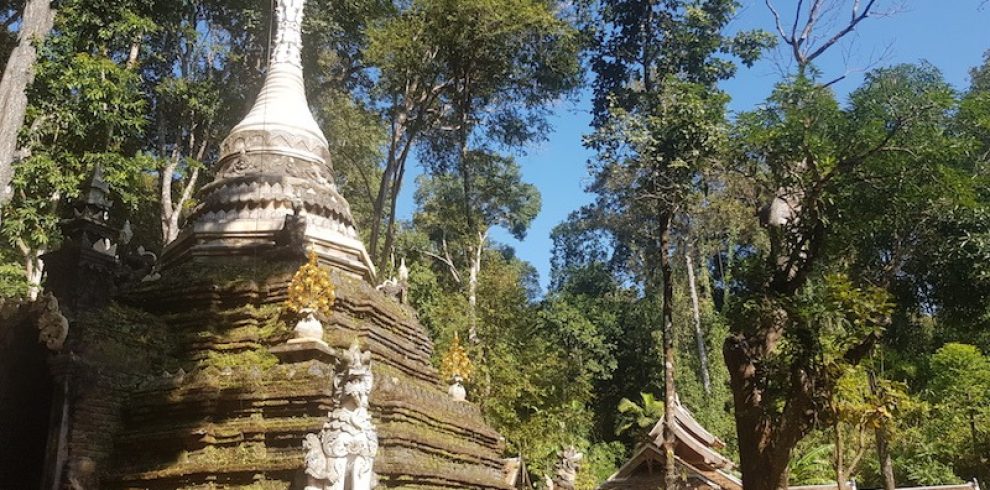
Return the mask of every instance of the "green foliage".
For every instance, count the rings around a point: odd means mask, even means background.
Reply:
[[[580,372],[575,374],[588,377],[590,382],[599,382],[608,381],[616,367],[615,346],[608,343],[608,339],[601,330],[601,325],[595,323],[579,305],[565,297],[559,296],[545,299],[538,313],[537,320],[541,333],[567,354],[569,365],[579,367]]]
[[[625,398],[621,399],[617,408],[620,415],[619,418],[620,422],[616,429],[618,434],[631,432],[637,441],[644,442],[648,436],[650,431],[664,415],[664,404],[662,400],[657,400],[651,393],[640,393],[641,402],[637,403]]]
[[[377,115],[357,102],[346,92],[328,89],[322,93],[318,101],[319,113],[323,114],[324,128],[330,147],[330,153],[333,157],[332,163],[340,194],[346,197],[362,238],[367,239],[371,229],[374,201],[382,176],[381,162],[386,134],[385,127]]]
[[[142,197],[137,191],[136,179],[150,166],[151,159],[136,152],[138,141],[147,123],[144,114],[146,103],[141,90],[140,78],[105,55],[71,51],[71,36],[54,36],[42,52],[37,67],[37,76],[29,94],[31,102],[28,108],[25,146],[30,155],[16,164],[13,182],[15,196],[5,213],[3,234],[9,243],[16,243],[26,255],[32,250],[48,248],[58,237],[56,226],[63,202],[75,196],[81,183],[90,176],[97,166],[101,167],[119,202],[133,209]],[[70,9],[60,15],[57,27],[71,31],[78,19],[71,16],[74,10]]]
[[[380,109],[390,128],[383,175],[372,219],[371,255],[384,264],[391,253],[395,203],[408,157],[416,146],[430,176],[438,178],[459,178],[463,183],[464,221],[472,225],[472,214],[487,198],[470,188],[476,173],[490,173],[484,167],[505,158],[496,154],[501,150],[515,151],[546,135],[548,104],[574,91],[581,81],[576,30],[558,13],[556,4],[542,0],[420,0],[398,4],[395,14],[373,25],[368,32],[368,47],[364,54],[370,66],[374,67],[376,83],[370,92],[370,104]],[[385,239],[384,247],[376,240],[383,225]],[[520,232],[514,222],[509,230]]]
[[[796,450],[797,456],[790,461],[789,468],[790,482],[795,485],[811,485],[831,483],[835,481],[835,473],[833,465],[834,444],[823,444],[811,445],[813,441],[808,441],[801,446],[810,446],[808,447],[800,447]]]
[[[940,401],[947,402],[951,401],[958,403],[975,394],[984,393],[990,393],[990,360],[974,346],[965,344],[949,343],[942,347],[932,355],[929,364],[931,375],[929,382],[929,387],[934,393],[938,393]]]
[[[596,73],[594,111],[596,119],[603,117],[613,104],[628,110],[639,104],[640,87],[648,93],[653,91],[649,79],[653,75],[659,81],[671,74],[680,77],[683,82],[709,87],[734,76],[737,67],[730,57],[735,57],[745,65],[750,66],[765,49],[775,44],[773,36],[762,30],[740,32],[727,36],[724,31],[740,4],[731,0],[700,0],[669,2],[646,2],[615,0],[588,2],[590,13],[585,29],[592,40],[592,66]]]
[[[971,202],[975,194],[957,164],[962,146],[950,137],[951,117],[957,100],[936,69],[926,64],[893,66],[869,73],[863,86],[851,93],[845,106],[809,72],[781,83],[762,108],[740,116],[732,135],[735,168],[746,175],[748,191],[761,205],[760,223],[766,238],[745,245],[747,258],[734,271],[734,301],[729,312],[734,363],[729,369],[736,374],[744,364],[760,365],[760,372],[749,381],[764,395],[760,408],[752,414],[772,427],[791,427],[778,435],[796,442],[818,430],[837,412],[862,433],[892,420],[887,400],[856,399],[848,383],[862,389],[863,383],[853,383],[846,375],[869,354],[890,328],[908,344],[920,325],[927,286],[909,271],[931,269],[920,257],[931,221],[944,201]],[[809,408],[804,414],[787,414],[787,407],[802,405]],[[762,346],[758,352],[744,353],[743,343]],[[885,396],[894,396],[896,390],[888,385]],[[746,426],[739,431],[759,430],[754,426]],[[838,428],[843,434],[851,430],[845,425]]]
[[[374,27],[369,33],[368,60],[382,72],[380,88],[383,94],[403,94],[410,79],[425,83],[431,80],[442,89],[440,99],[450,101],[451,108],[464,114],[442,114],[444,118],[466,117],[470,125],[484,127],[488,137],[511,146],[520,144],[541,134],[541,114],[544,104],[573,89],[580,81],[576,33],[571,26],[557,16],[552,3],[538,0],[474,0],[454,2],[446,0],[422,0],[413,2],[397,16]]]
[[[22,267],[13,263],[7,264],[0,264],[0,298],[23,298],[27,296],[29,288],[29,284]]]
[[[459,239],[469,245],[477,233],[486,233],[489,227],[502,227],[518,239],[523,239],[530,224],[539,212],[541,204],[539,191],[531,184],[523,182],[518,164],[513,159],[488,153],[474,151],[469,153],[468,158],[473,169],[467,188],[471,190],[471,195],[465,195],[466,187],[460,176],[446,173],[433,176],[420,177],[415,197],[419,208],[415,218],[417,227],[427,233],[438,243],[445,238],[453,243]]]
[[[755,363],[763,421],[770,427],[781,427],[788,403],[809,402],[790,468],[792,484],[833,480],[834,432],[862,434],[868,446],[881,434],[890,438],[896,476],[901,484],[945,484],[987,474],[990,435],[990,250],[990,57],[972,71],[972,86],[958,94],[929,63],[875,69],[845,101],[822,85],[814,68],[781,82],[766,103],[727,122],[728,95],[717,87],[773,43],[763,31],[725,33],[739,3],[729,0],[650,2],[602,0],[563,5],[545,0],[434,0],[345,2],[310,0],[303,55],[309,96],[328,137],[339,186],[364,234],[387,225],[407,156],[415,152],[427,170],[416,189],[417,212],[384,255],[407,258],[412,302],[440,352],[476,323],[479,341],[465,345],[476,370],[468,392],[507,441],[509,454],[522,454],[536,479],[549,472],[561,447],[574,444],[586,453],[578,488],[590,489],[611,474],[661,416],[664,405],[651,394],[663,392],[659,290],[670,280],[679,397],[699,421],[728,444],[727,456],[739,451],[722,345],[728,335],[758,344],[760,331],[778,334]],[[0,297],[25,297],[40,275],[38,254],[55,247],[66,203],[99,165],[113,191],[115,224],[132,221],[137,244],[161,245],[162,187],[176,199],[196,171],[208,182],[218,143],[253,101],[265,65],[268,18],[256,1],[59,1],[55,29],[40,53],[13,184],[15,191],[0,232]],[[547,134],[549,103],[572,94],[582,81],[581,48],[587,48],[594,73],[590,187],[596,199],[555,229],[552,289],[541,297],[532,267],[486,237],[497,226],[522,240],[540,209],[540,191],[523,180],[516,152]],[[707,352],[711,388],[701,385],[702,364],[683,258],[697,259],[701,348]],[[776,227],[753,219],[755,209],[787,196],[796,197],[800,218]],[[261,351],[204,358],[219,371],[243,365],[271,367],[277,360]],[[137,343],[156,342],[130,313],[106,323]],[[879,463],[870,450],[856,476],[865,486],[880,486]],[[228,263],[213,271],[193,270],[172,280],[231,275]],[[477,305],[471,310],[468,272],[477,266]],[[0,8],[0,16],[16,25],[18,2]],[[130,349],[120,343],[103,354],[125,360]],[[656,272],[664,253],[673,262],[668,278]],[[0,37],[0,57],[12,46],[11,31]],[[160,182],[171,165],[172,182]],[[866,370],[879,374],[872,387]]]
[[[624,463],[627,453],[622,444],[617,442],[609,443],[596,443],[583,450],[584,458],[581,462],[581,466],[576,485],[578,490],[593,490],[598,488],[600,484],[610,476]]]
[[[800,317],[801,327],[806,327],[815,338],[814,355],[824,356],[824,363],[831,364],[835,363],[842,364],[844,355],[868,337],[881,335],[891,310],[888,293],[883,289],[875,287],[856,287],[847,276],[841,273],[827,275],[819,282],[813,283],[802,291],[802,295],[797,298],[796,308]],[[807,351],[798,355],[808,355]]]

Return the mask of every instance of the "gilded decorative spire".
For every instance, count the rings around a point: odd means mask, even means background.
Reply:
[[[469,380],[474,371],[474,366],[466,351],[462,346],[457,333],[455,333],[453,341],[444,355],[441,360],[440,374],[443,378],[449,380],[458,377],[464,380]]]
[[[288,309],[296,313],[317,312],[327,316],[331,314],[335,298],[334,286],[328,273],[319,267],[317,256],[311,251],[308,255],[308,262],[300,267],[294,275],[288,287],[286,305]]]
[[[277,31],[266,79],[253,107],[222,143],[215,180],[200,190],[197,206],[190,215],[177,240],[168,245],[163,255],[165,268],[194,257],[245,255],[258,257],[259,252],[278,247],[313,250],[321,263],[368,280],[374,280],[374,269],[364,246],[358,237],[348,202],[337,192],[326,138],[313,116],[306,100],[301,59],[303,17],[305,0],[277,0],[275,12]]]

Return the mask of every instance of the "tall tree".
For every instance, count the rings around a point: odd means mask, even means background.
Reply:
[[[595,72],[594,117],[596,132],[585,140],[598,153],[591,166],[594,181],[589,189],[599,197],[585,212],[611,233],[616,247],[628,251],[647,294],[661,297],[665,400],[667,411],[664,439],[666,488],[676,487],[673,421],[670,410],[675,406],[672,248],[670,237],[671,225],[698,178],[700,169],[718,153],[724,131],[726,97],[715,84],[734,75],[735,63],[720,56],[723,52],[739,56],[745,64],[753,62],[770,37],[760,32],[744,32],[731,37],[722,33],[738,5],[733,1],[604,1],[593,5],[590,33],[595,40],[591,61]]]
[[[30,88],[23,158],[16,163],[13,181],[13,198],[4,209],[3,238],[19,251],[27,280],[34,292],[39,286],[43,270],[40,256],[59,240],[57,223],[63,212],[63,201],[76,195],[80,182],[89,177],[97,166],[102,168],[120,203],[134,206],[141,198],[141,186],[135,183],[149,166],[149,159],[137,153],[145,124],[146,100],[142,97],[140,77],[125,66],[127,57],[114,55],[127,51],[126,45],[116,45],[122,49],[114,52],[113,47],[122,33],[145,21],[139,16],[129,16],[127,10],[119,12],[117,18],[92,16],[94,5],[81,2],[64,2],[55,21],[56,33],[48,38],[37,62],[37,78]],[[103,22],[111,24],[114,28],[101,29]]]
[[[740,297],[732,313],[732,331],[723,348],[732,383],[744,483],[747,488],[769,489],[787,486],[787,465],[795,445],[808,433],[817,417],[829,413],[822,402],[831,396],[835,380],[822,360],[820,339],[827,327],[796,310],[794,300],[822,280],[828,265],[829,250],[841,212],[836,199],[862,179],[883,178],[871,173],[867,163],[891,154],[923,165],[929,152],[925,135],[937,134],[952,103],[951,92],[943,82],[923,70],[897,69],[873,72],[863,87],[850,96],[850,108],[842,109],[811,63],[871,14],[876,2],[853,3],[851,18],[832,35],[817,36],[813,33],[825,14],[842,4],[818,1],[797,8],[796,27],[788,31],[774,9],[781,37],[790,46],[797,65],[795,77],[779,85],[765,108],[740,117],[739,167],[764,196],[760,219],[770,243],[742,267],[746,275],[738,281]],[[868,354],[882,331],[883,321],[877,321],[873,328],[845,338],[832,356],[853,365]]]
[[[540,210],[540,194],[534,185],[522,182],[520,169],[513,159],[474,150],[468,156],[472,170],[469,185],[465,186],[460,175],[453,173],[421,178],[416,196],[419,208],[415,217],[415,225],[429,235],[434,244],[432,250],[423,252],[445,265],[452,279],[463,286],[468,299],[469,317],[468,337],[473,343],[478,343],[477,295],[483,255],[487,245],[490,229],[497,226],[503,228],[518,239],[523,239],[532,221]],[[472,193],[465,196],[465,190]],[[466,276],[461,272],[466,269]]]
[[[372,32],[369,62],[379,68],[383,76],[374,93],[380,98],[390,127],[383,177],[376,198],[369,250],[379,267],[387,263],[393,244],[396,199],[405,171],[405,161],[421,137],[428,136],[426,151],[420,158],[430,170],[439,173],[458,168],[464,186],[470,186],[470,139],[478,138],[477,149],[485,150],[485,142],[514,149],[546,134],[546,104],[572,91],[580,81],[577,56],[578,46],[575,30],[561,16],[554,3],[542,0],[451,1],[447,0],[420,0],[411,3],[401,14]],[[462,195],[473,194],[468,187]]]
[[[250,99],[260,77],[251,62],[263,58],[265,51],[249,44],[259,42],[257,19],[261,13],[251,9],[236,10],[207,2],[153,2],[146,7],[154,23],[135,35],[127,64],[142,75],[147,87],[151,124],[149,128],[147,152],[157,157],[161,235],[163,247],[178,236],[181,215],[191,200],[207,161],[215,157],[220,140],[243,113],[245,101]]]

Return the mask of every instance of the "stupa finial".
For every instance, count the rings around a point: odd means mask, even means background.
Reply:
[[[301,68],[301,48],[302,44],[301,31],[305,0],[279,0],[276,5],[276,12],[277,30],[271,58],[272,64],[279,63],[287,63]]]

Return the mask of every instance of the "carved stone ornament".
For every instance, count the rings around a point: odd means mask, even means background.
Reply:
[[[583,458],[583,454],[571,446],[558,453],[559,459],[554,469],[553,488],[563,490],[575,490],[577,475],[579,468],[579,463]]]
[[[334,404],[322,431],[318,435],[311,433],[305,436],[303,446],[306,451],[305,462],[306,490],[370,490],[376,486],[376,477],[373,471],[374,460],[378,449],[378,437],[368,409],[370,396],[373,386],[373,376],[370,366],[370,351],[361,351],[356,340],[339,362],[333,378]]]
[[[277,30],[275,40],[275,48],[272,54],[272,62],[287,63],[301,67],[302,28],[303,12],[305,0],[279,0],[276,5]]]
[[[190,257],[209,257],[222,255],[255,257],[270,251],[282,256],[297,253],[302,242],[312,247],[326,266],[335,267],[349,275],[371,281],[375,280],[374,266],[357,232],[349,204],[337,191],[327,139],[312,113],[307,100],[300,54],[305,0],[275,0],[276,34],[264,82],[250,110],[221,142],[214,180],[200,189],[196,198],[197,204],[189,214],[178,237],[167,245],[162,254],[162,270],[184,262]]]
[[[386,296],[401,304],[406,304],[407,286],[399,281],[399,280],[394,277],[386,280],[375,288]]]
[[[46,292],[39,303],[41,310],[38,322],[39,336],[39,342],[43,343],[51,350],[56,351],[61,350],[67,337],[69,327],[69,323],[65,316],[61,313],[57,298],[50,292]]]
[[[302,28],[305,0],[276,0],[276,34],[267,75],[261,91],[248,115],[232,129],[231,133],[221,146],[221,161],[233,154],[278,150],[315,161],[321,161],[326,154],[327,140],[312,114],[306,101],[301,60]]]

